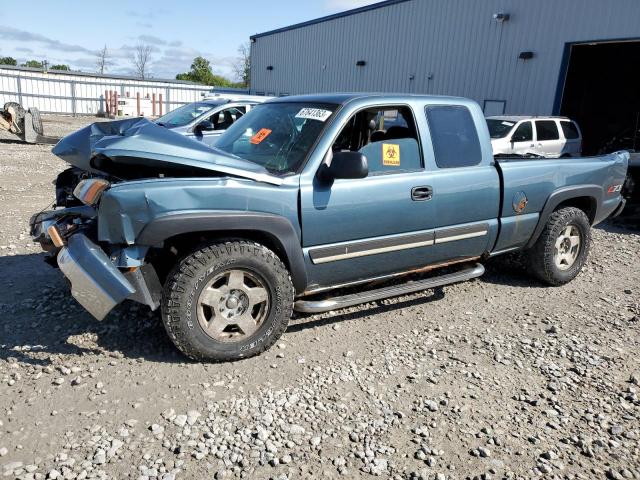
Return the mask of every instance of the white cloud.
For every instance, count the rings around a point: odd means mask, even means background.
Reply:
[[[130,16],[138,18],[149,19],[153,19],[157,18],[161,16],[165,16],[170,14],[169,10],[161,8],[154,8],[152,9],[147,9],[143,11],[127,10],[125,13]]]
[[[152,50],[149,68],[151,75],[156,78],[175,78],[175,74],[189,71],[194,58],[198,56],[202,56],[210,61],[215,74],[235,79],[235,73],[233,67],[237,58],[230,56],[220,56],[186,46],[179,40],[170,40],[147,34],[141,34],[128,37],[130,41],[117,47],[107,44],[110,64],[107,69],[107,73],[118,74],[133,74],[132,58],[136,43],[140,42],[150,45]],[[40,60],[45,59],[51,64],[68,64],[71,68],[91,72],[96,71],[96,51],[81,45],[70,44],[36,33],[8,27],[0,26],[0,40],[16,44],[14,51],[19,62],[24,62],[28,58],[24,58],[27,54],[31,58]]]
[[[164,45],[167,43],[165,40],[155,36],[143,34],[138,36],[139,41],[149,44],[156,45]]]
[[[29,42],[35,42],[43,45],[47,47],[51,50],[66,52],[72,52],[93,53],[91,50],[79,45],[67,44],[40,34],[17,29],[12,27],[4,26],[0,26],[0,39],[4,40],[24,43]]]
[[[180,46],[182,47],[166,48],[160,56],[153,59],[151,69],[156,77],[173,77],[178,73],[188,72],[195,57],[201,56],[210,61],[214,74],[223,75],[229,77],[235,77],[233,65],[236,60],[234,57],[222,57],[207,52],[203,52],[189,47]]]

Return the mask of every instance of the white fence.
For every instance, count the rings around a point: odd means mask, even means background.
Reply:
[[[142,98],[151,98],[154,93],[157,99],[162,94],[163,114],[185,104],[200,100],[203,92],[207,92],[211,87],[166,80],[142,80],[129,77],[113,76],[104,76],[71,72],[44,72],[40,70],[0,66],[0,110],[5,102],[18,102],[26,108],[35,107],[44,113],[53,113],[74,115],[97,115],[105,112],[105,90],[116,91],[120,97],[130,96],[135,98],[138,92]]]

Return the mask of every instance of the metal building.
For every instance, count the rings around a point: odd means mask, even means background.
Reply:
[[[377,91],[439,94],[465,96],[478,101],[488,115],[514,113],[543,115],[562,114],[576,118],[582,126],[586,141],[585,150],[597,150],[610,139],[636,126],[640,117],[640,0],[389,0],[365,7],[256,35],[251,38],[251,89],[255,94],[278,95],[334,91]]]

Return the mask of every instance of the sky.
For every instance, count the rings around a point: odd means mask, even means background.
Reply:
[[[249,40],[251,35],[377,2],[379,0],[283,0],[189,1],[149,0],[96,2],[92,0],[27,0],[19,3],[14,0],[0,0],[0,57],[11,56],[21,63],[30,59],[47,60],[50,64],[68,64],[73,70],[96,72],[96,52],[106,45],[111,56],[107,73],[132,74],[131,56],[133,48],[140,43],[148,44],[153,48],[150,71],[154,78],[174,78],[177,73],[188,71],[193,59],[200,54],[209,60],[215,72],[236,80],[233,66],[238,57],[238,47]]]

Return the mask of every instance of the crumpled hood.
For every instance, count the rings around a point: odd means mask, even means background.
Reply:
[[[136,169],[170,177],[179,170],[215,172],[279,185],[283,182],[280,178],[272,175],[260,165],[246,161],[205,145],[162,127],[144,118],[134,118],[107,122],[98,122],[83,128],[61,139],[51,152],[70,164],[83,170],[95,173],[106,173],[123,178],[127,177],[124,172],[130,172]],[[105,162],[95,159],[108,159],[109,168],[104,167]]]

